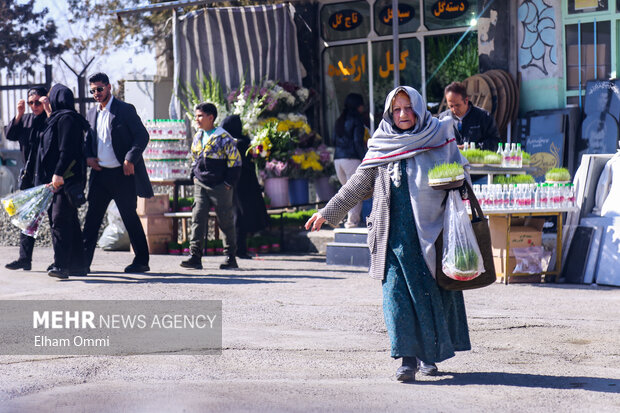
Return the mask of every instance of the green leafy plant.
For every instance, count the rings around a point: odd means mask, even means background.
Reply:
[[[502,163],[502,156],[494,152],[485,150],[484,153],[483,163],[489,165],[498,165]]]
[[[428,173],[428,179],[435,179],[454,178],[464,174],[463,166],[456,162],[453,163],[445,163],[437,165],[431,169]]]
[[[478,255],[474,249],[468,248],[458,248],[457,246],[455,253],[455,266],[457,270],[465,273],[467,273],[478,270]]]
[[[317,210],[313,209],[311,210],[304,210],[291,213],[284,213],[281,215],[277,215],[271,216],[271,222],[272,226],[277,227],[282,223],[282,225],[291,226],[300,226],[304,224]]]
[[[485,155],[485,151],[480,149],[468,149],[464,150],[461,150],[461,154],[468,160],[470,164],[482,164],[484,163]]]
[[[474,32],[465,36],[462,42],[453,51],[452,49],[461,36],[460,34],[453,34],[429,37],[425,39],[426,44],[425,48],[427,52],[427,100],[430,102],[440,102],[443,97],[443,88],[451,82],[456,81],[462,81],[471,76],[479,72],[479,64],[478,39],[477,34]],[[435,75],[431,80],[430,76],[441,66]]]
[[[560,182],[565,181],[570,181],[571,179],[570,172],[565,168],[553,168],[546,172],[545,177],[546,181]]]
[[[514,175],[510,176],[496,175],[493,179],[493,184],[524,184],[535,183],[534,177],[530,175]]]
[[[530,164],[531,156],[530,154],[526,152],[522,152],[522,159],[523,165],[528,165]]]
[[[197,71],[196,75],[197,81],[195,88],[190,82],[186,85],[181,85],[181,92],[183,95],[180,101],[189,119],[194,120],[194,107],[198,104],[204,102],[208,102],[212,103],[216,106],[218,113],[215,123],[216,125],[230,113],[224,91],[221,86],[219,80],[210,74],[208,75],[202,74]]]

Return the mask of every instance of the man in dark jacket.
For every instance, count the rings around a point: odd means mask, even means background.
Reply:
[[[35,87],[28,90],[27,97],[27,102],[22,99],[17,103],[17,114],[7,127],[6,136],[8,140],[19,142],[24,167],[20,172],[18,186],[20,190],[27,189],[33,187],[34,181],[34,167],[36,162],[37,150],[39,145],[41,132],[44,130],[47,114],[40,99],[47,96],[48,91],[43,87]],[[5,265],[6,268],[13,270],[20,269],[31,270],[32,255],[35,242],[35,238],[20,233],[20,250],[18,259]],[[33,112],[26,114],[25,112],[26,102]]]
[[[225,130],[221,127],[214,127],[214,122],[217,116],[217,110],[214,104],[208,103],[201,103],[195,107],[195,121],[200,129],[193,138],[191,150],[192,158],[192,174],[194,178],[194,203],[192,207],[192,220],[190,246],[191,256],[188,260],[182,261],[180,265],[185,268],[202,269],[201,260],[204,240],[206,234],[210,205],[214,206],[218,223],[224,234],[224,248],[227,256],[225,262],[220,265],[220,269],[229,269],[238,268],[235,256],[237,248],[236,244],[235,213],[233,201],[233,188],[237,182],[241,173],[241,157],[237,148],[235,139]]]
[[[67,278],[71,275],[79,276],[86,275],[86,269],[84,265],[82,237],[75,198],[70,195],[69,188],[77,187],[83,191],[86,173],[83,152],[83,138],[88,128],[88,122],[75,111],[75,105],[73,93],[65,85],[55,84],[49,94],[49,102],[51,106],[51,113],[47,119],[45,128],[41,135],[41,140],[38,150],[35,168],[35,185],[47,184],[51,183],[55,190],[52,203],[48,213],[52,232],[52,242],[54,250],[54,262],[47,272],[50,277]]]
[[[465,85],[459,82],[453,82],[445,88],[444,92],[449,110],[442,112],[439,116],[440,119],[451,117],[455,123],[455,133],[458,145],[463,145],[464,142],[474,142],[477,148],[487,150],[496,151],[500,140],[499,132],[494,118],[484,110],[475,106],[469,101]]]
[[[124,102],[112,96],[111,87],[108,76],[102,72],[89,77],[90,91],[98,105],[90,109],[87,115],[91,130],[87,137],[85,152],[88,166],[92,167],[89,182],[88,200],[89,204],[84,226],[84,245],[86,265],[90,267],[96,246],[99,229],[110,201],[114,199],[129,235],[130,241],[135,253],[134,261],[124,269],[127,273],[141,273],[149,271],[149,254],[147,240],[140,220],[136,212],[137,196],[148,198],[153,197],[153,190],[145,166],[142,154],[149,141],[149,136],[133,105]]]

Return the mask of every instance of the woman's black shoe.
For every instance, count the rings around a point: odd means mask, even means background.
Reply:
[[[415,381],[415,377],[416,369],[417,365],[415,357],[402,357],[402,366],[397,369],[396,376],[396,380],[403,382],[411,382]]]
[[[435,363],[426,363],[418,358],[418,370],[422,375],[429,376],[433,376],[437,375],[438,371],[438,369]]]
[[[60,268],[53,266],[48,272],[48,276],[53,277],[55,277],[61,279],[67,279],[69,276],[67,272]]]
[[[12,270],[22,269],[27,271],[31,270],[31,262],[29,261],[19,259],[5,265],[5,268]]]

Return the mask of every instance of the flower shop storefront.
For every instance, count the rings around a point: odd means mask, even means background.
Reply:
[[[322,96],[323,132],[331,138],[336,119],[339,115],[347,94],[353,92],[363,94],[369,113],[369,125],[372,132],[380,120],[385,97],[394,86],[395,80],[418,89],[429,103],[439,103],[443,95],[443,89],[450,81],[461,80],[478,71],[478,40],[475,28],[478,6],[477,0],[446,1],[440,0],[399,0],[397,14],[392,9],[392,0],[370,0],[366,1],[321,1],[319,16],[320,23],[322,78]],[[398,43],[395,49],[393,41],[393,21],[395,13],[398,20]]]

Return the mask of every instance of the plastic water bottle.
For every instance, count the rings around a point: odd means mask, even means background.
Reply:
[[[521,144],[519,143],[518,142],[515,157],[515,166],[519,167],[520,169],[522,166],[522,153]]]
[[[507,142],[502,152],[502,167],[510,167],[510,152],[509,145]]]
[[[509,153],[509,159],[508,161],[509,167],[516,167],[516,147],[515,143],[511,143],[511,145]]]
[[[502,144],[500,141],[498,144],[498,148],[496,152],[498,156],[499,155],[501,158],[503,155]]]
[[[540,183],[537,183],[534,192],[534,208],[536,209],[540,209],[541,207],[541,194],[542,188]]]

